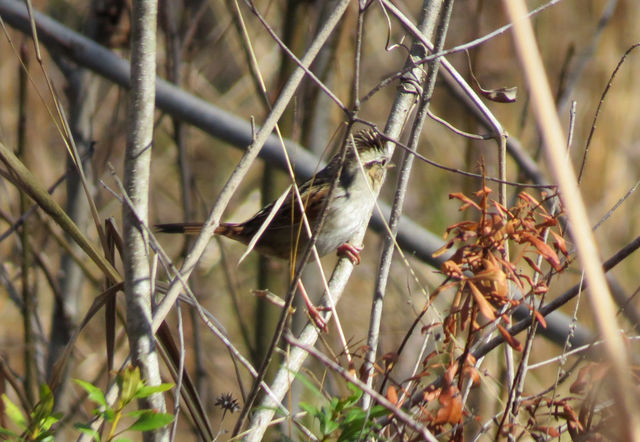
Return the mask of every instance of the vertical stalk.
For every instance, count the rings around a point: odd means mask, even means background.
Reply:
[[[157,385],[161,383],[158,360],[151,323],[151,290],[149,252],[147,233],[140,225],[148,222],[148,198],[155,95],[157,2],[153,0],[134,0],[132,8],[131,72],[130,84],[131,88],[128,100],[128,128],[124,170],[124,185],[132,206],[123,205],[123,223],[125,287],[127,314],[127,329],[132,357],[135,364],[140,367],[142,376],[148,385]],[[142,406],[164,412],[166,408],[163,395],[155,394],[141,401]],[[168,440],[167,427],[145,433],[144,437],[145,441]]]
[[[565,154],[565,140],[552,97],[544,68],[530,22],[527,16],[527,9],[523,0],[503,0],[503,5],[513,25],[515,47],[531,94],[532,106],[544,141],[545,155],[553,176],[558,184],[567,216],[571,225],[570,231],[574,240],[577,254],[585,273],[585,278],[590,287],[588,292],[595,318],[605,343],[605,350],[613,369],[613,385],[622,422],[629,422],[625,429],[627,440],[640,440],[640,426],[637,420],[639,405],[635,397],[629,356],[617,323],[615,309],[605,277],[585,207],[577,183],[576,175]]]
[[[23,385],[26,396],[32,405],[35,404],[36,369],[35,360],[35,344],[32,317],[34,310],[34,300],[29,281],[30,266],[29,223],[26,218],[20,232],[20,239],[22,247],[21,267],[22,297],[22,314],[24,334],[24,365],[25,369]],[[19,113],[17,131],[17,155],[26,165],[25,150],[26,145],[27,81],[28,55],[26,51],[26,43],[21,44],[21,55],[24,65],[19,67],[19,88],[18,93]],[[25,192],[20,192],[20,213],[25,213],[30,205],[30,201]]]
[[[372,385],[373,366],[377,351],[382,315],[383,303],[395,245],[395,240],[401,215],[414,157],[411,152],[404,152],[397,183],[389,224],[390,234],[385,236],[383,250],[380,261],[370,319],[370,327],[368,337],[368,350],[365,361],[366,382],[368,386]],[[423,11],[423,35],[429,36],[435,33],[434,53],[440,52],[443,48],[454,0],[447,0],[442,3],[436,2],[427,2]],[[427,116],[431,97],[433,93],[441,58],[436,58],[428,64],[428,70],[415,120],[411,132],[409,146],[412,151],[417,151],[418,142],[424,122]],[[412,49],[412,54],[426,53],[427,48],[417,41]],[[363,398],[363,408],[368,408],[370,404],[370,396],[365,394]],[[420,84],[425,77],[423,74],[416,79]]]

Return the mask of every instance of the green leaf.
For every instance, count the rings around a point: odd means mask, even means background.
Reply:
[[[148,409],[137,409],[139,410],[134,410],[129,412],[125,414],[126,417],[135,418],[137,419],[138,418],[147,413],[152,412],[152,410]]]
[[[113,422],[115,417],[115,412],[113,409],[109,408],[100,413],[99,414],[108,422]]]
[[[74,379],[73,381],[85,390],[89,394],[89,399],[98,404],[106,408],[109,408],[104,395],[102,391],[97,387],[90,383],[86,381],[78,379]]]
[[[33,420],[39,421],[51,415],[53,409],[54,403],[54,397],[50,389],[47,384],[40,384],[40,399],[34,408],[33,412],[31,414]]]
[[[376,418],[384,416],[390,413],[388,409],[381,405],[377,405],[373,407],[372,406],[370,413],[371,418]]]
[[[55,413],[46,417],[41,421],[40,426],[45,430],[49,430],[53,425],[59,421],[62,416],[62,413]]]
[[[345,401],[345,408],[353,405],[359,402],[363,394],[363,392],[360,388],[355,385],[351,383],[346,384],[348,388],[352,393],[352,395],[348,397]]]
[[[374,420],[376,418],[388,414],[388,410],[379,405],[372,407],[368,415],[362,408],[356,407],[352,407],[346,412],[341,426],[342,432],[337,442],[344,442],[359,439],[365,440],[376,439],[376,432],[377,426]]]
[[[174,384],[170,383],[165,383],[155,386],[144,386],[138,389],[134,396],[138,399],[147,397],[155,393],[159,393],[167,391],[173,388]]]
[[[332,397],[329,405],[330,409],[334,411],[337,415],[341,412],[344,407],[344,402],[335,397]]]
[[[74,428],[78,430],[82,433],[87,435],[93,438],[94,441],[99,442],[101,441],[101,438],[99,432],[91,428],[90,425],[86,424],[79,424],[79,423],[74,425]]]
[[[300,402],[299,404],[300,408],[307,412],[310,416],[316,418],[320,419],[323,413],[316,407],[312,405],[308,404],[304,402]]]
[[[338,429],[340,425],[338,421],[337,423],[330,414],[324,414],[321,419],[320,426],[322,434],[328,436]]]
[[[360,408],[356,408],[349,410],[345,415],[343,422],[346,423],[350,423],[357,420],[360,420],[361,424],[363,421],[365,417],[366,419],[366,412]]]
[[[44,401],[46,399],[53,398],[53,394],[50,388],[47,383],[41,383],[39,389],[39,393],[40,401]]]
[[[355,440],[368,440],[367,435],[368,432],[367,429],[363,429],[361,426],[359,427],[355,425],[351,425],[344,429],[337,440],[337,442],[343,442]],[[361,438],[357,436],[362,436]]]
[[[140,431],[147,431],[157,429],[169,424],[173,421],[174,417],[173,415],[166,413],[160,413],[148,410],[147,409],[145,414],[144,412],[140,417],[132,426],[128,428],[129,430]]]
[[[6,394],[2,394],[2,399],[5,405],[5,412],[9,419],[22,430],[26,429],[28,424],[25,416],[18,406],[11,401]]]
[[[337,441],[367,440],[375,440],[376,438],[375,429],[377,428],[370,419],[364,426],[364,418],[360,418],[352,421],[347,425],[342,426],[343,431]]]
[[[121,387],[120,399],[124,405],[128,404],[130,402],[135,399],[135,395],[137,391],[141,389],[144,385],[141,379],[139,366],[134,368],[123,371],[119,379]]]

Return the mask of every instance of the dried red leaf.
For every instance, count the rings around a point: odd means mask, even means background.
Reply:
[[[487,319],[491,320],[495,320],[495,310],[493,306],[488,302],[482,293],[473,282],[469,281],[468,284],[471,290],[475,303],[478,307],[480,311]]]
[[[396,405],[398,402],[398,396],[397,391],[395,387],[391,385],[387,389],[386,397],[392,404]]]
[[[497,327],[499,331],[503,336],[508,344],[515,350],[519,352],[523,351],[522,350],[522,346],[520,342],[511,335],[509,333],[502,325],[498,324]]]
[[[460,304],[461,296],[462,296],[461,289],[461,287],[456,293],[453,300],[452,305],[451,312],[454,313]],[[462,286],[463,285],[459,286],[462,287]]]
[[[449,241],[443,246],[434,252],[433,252],[431,257],[436,258],[446,253],[453,247],[454,243],[453,241]]]
[[[542,274],[542,271],[532,259],[526,256],[524,256],[524,259],[534,271],[540,274]]]
[[[471,315],[470,302],[471,297],[467,296],[465,299],[463,304],[459,311],[460,318],[459,321],[461,329],[466,329],[467,325],[471,319]]]
[[[509,210],[507,209],[502,205],[496,201],[492,201],[493,207],[497,210],[500,215],[502,219],[509,218],[513,218],[513,216]]]
[[[477,231],[478,227],[478,223],[473,221],[462,221],[460,222],[452,225],[447,228],[446,232],[450,233],[452,231],[457,230],[461,232],[466,231],[470,231],[474,232]]]
[[[556,271],[562,271],[562,266],[558,256],[552,248],[542,240],[528,232],[523,232],[522,236],[524,241],[528,242],[535,247],[538,251],[551,265]]]
[[[483,270],[474,274],[476,278],[491,282],[496,296],[506,298],[508,293],[507,277],[502,268],[497,261],[494,255],[490,254],[487,259],[483,259],[484,270]]]
[[[535,310],[533,312],[534,316],[535,314],[536,319],[542,327],[546,329],[547,328],[547,324],[546,321],[544,317],[539,311]]]
[[[443,330],[445,333],[446,337],[445,342],[448,342],[448,340],[450,336],[454,336],[456,333],[456,323],[455,319],[456,318],[451,315],[449,315],[449,316],[445,318],[443,325]]]
[[[444,378],[444,382],[447,386],[447,388],[456,388],[454,385],[454,380],[458,372],[458,368],[459,366],[457,361],[453,361],[447,368],[443,376]]]
[[[476,209],[481,210],[480,206],[475,202],[471,199],[462,193],[453,193],[449,194],[449,199],[458,199],[464,203],[460,208],[459,210],[462,211],[471,206],[475,207]]]
[[[428,324],[422,327],[421,329],[421,333],[424,334],[426,333],[433,328],[438,326],[442,324],[438,322],[433,322],[430,324]]]
[[[536,207],[540,205],[540,203],[532,196],[526,192],[521,192],[518,196],[519,199],[521,199],[530,205]]]
[[[452,259],[446,261],[442,264],[441,269],[442,273],[447,276],[459,279],[463,277],[463,272],[459,265],[454,262]]]
[[[475,196],[484,198],[485,197],[491,193],[492,193],[492,189],[491,188],[487,186],[483,186],[483,188],[479,190],[474,193]]]
[[[477,369],[475,367],[471,366],[465,366],[463,369],[462,375],[467,378],[471,380],[472,384],[471,385],[472,387],[476,387],[480,385],[481,381],[481,379]]]
[[[563,411],[562,415],[566,420],[569,424],[569,422],[575,423],[579,431],[583,431],[584,429],[580,420],[575,412],[570,405],[565,402],[564,404],[563,402]]]
[[[540,214],[540,215],[543,219],[543,221],[539,223],[535,226],[537,230],[544,230],[544,229],[556,226],[558,223],[556,218],[546,214]]]
[[[540,295],[544,294],[548,292],[548,287],[545,282],[541,281],[536,284],[536,285],[532,290],[535,295]]]
[[[435,386],[431,385],[424,390],[423,395],[423,400],[426,402],[430,402],[439,397],[441,393],[441,388],[436,388]]]
[[[571,394],[583,394],[590,382],[591,378],[591,374],[592,364],[588,364],[587,366],[581,368],[578,373],[576,380],[571,384],[570,389]]]
[[[545,426],[538,426],[540,425],[532,427],[532,431],[537,432],[543,433],[549,436],[554,437],[558,437],[560,436],[560,432],[555,427]]]
[[[462,403],[456,390],[452,388],[448,388],[443,390],[438,399],[442,406],[438,411],[433,422],[434,425],[439,425],[447,423],[452,424],[456,424],[461,421],[463,414],[462,412],[463,408]]]
[[[550,232],[554,238],[554,247],[559,250],[566,258],[568,255],[568,253],[565,240],[561,235],[557,233],[552,230],[550,230]]]
[[[530,286],[534,286],[535,285],[533,279],[528,275],[524,274],[520,274],[519,277],[527,281],[527,282]]]
[[[517,232],[520,225],[520,223],[518,219],[511,219],[513,220],[509,220],[506,222],[504,230],[509,237],[513,237],[513,235]]]
[[[457,286],[459,282],[451,282],[453,283],[448,283],[440,286],[435,289],[431,294],[430,298],[432,299],[434,298],[442,292],[449,288],[453,286]]]

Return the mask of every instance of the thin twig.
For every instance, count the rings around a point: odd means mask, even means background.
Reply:
[[[439,441],[428,429],[414,420],[414,419],[392,403],[385,397],[381,395],[354,376],[338,364],[330,360],[324,355],[312,347],[304,344],[288,334],[285,338],[287,342],[311,355],[334,372],[341,376],[347,381],[355,385],[381,405],[391,412],[397,419],[419,434],[423,440],[434,442]]]
[[[628,48],[619,61],[612,73],[607,84],[604,89],[595,112],[592,124],[586,143],[580,168],[578,174],[578,183],[581,182],[592,139],[595,132],[597,121],[606,96],[613,85],[613,82],[619,70],[629,54],[638,47],[640,47],[640,43],[637,43]]]
[[[368,350],[365,357],[364,372],[367,385],[371,386],[373,382],[373,366],[378,348],[383,305],[395,244],[395,239],[407,189],[414,158],[413,152],[417,151],[423,125],[428,115],[429,104],[434,90],[441,59],[438,58],[428,65],[428,74],[417,70],[415,81],[421,85],[424,79],[424,87],[411,131],[409,145],[410,151],[404,152],[401,168],[398,178],[389,224],[391,234],[385,238],[378,268],[373,302],[371,312],[367,344]],[[435,2],[427,3],[423,9],[421,20],[423,24],[421,31],[426,35],[435,35],[435,52],[441,50],[444,46],[454,0],[447,0],[442,4]],[[410,51],[413,55],[427,50],[421,43],[416,42]],[[363,408],[368,409],[370,404],[370,396],[365,394],[362,400]]]

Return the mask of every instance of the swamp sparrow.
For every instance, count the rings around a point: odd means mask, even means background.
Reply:
[[[367,219],[373,204],[374,198],[381,186],[389,161],[383,140],[372,130],[362,130],[353,137],[355,145],[349,141],[344,162],[341,168],[341,154],[336,154],[323,169],[299,187],[302,203],[312,231],[318,226],[326,209],[326,214],[315,244],[319,255],[323,256],[336,249],[357,265],[360,249],[347,242]],[[309,239],[306,229],[301,225],[302,219],[299,201],[294,201],[295,194],[291,189],[255,245],[255,250],[262,255],[295,261],[304,251]],[[247,245],[263,225],[272,211],[276,202],[272,202],[246,221],[239,223],[221,223],[214,232]],[[202,229],[202,223],[174,223],[157,225],[158,232],[196,234]],[[339,179],[330,195],[330,189],[339,172]]]

